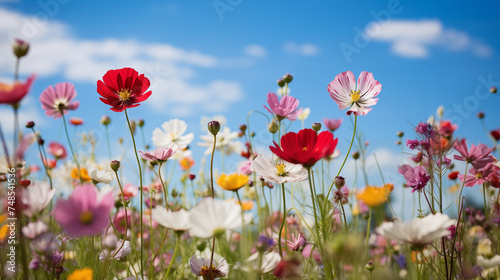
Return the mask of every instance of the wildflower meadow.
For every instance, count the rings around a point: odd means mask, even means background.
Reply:
[[[251,99],[261,104],[228,119],[214,109],[212,117],[201,118],[201,130],[178,117],[150,120],[148,111],[161,91],[153,85],[157,77],[141,71],[136,65],[108,66],[103,58],[91,91],[78,89],[78,77],[43,86],[39,93],[32,88],[40,77],[34,74],[24,75],[23,68],[35,63],[38,44],[22,38],[14,38],[8,50],[1,49],[2,56],[13,58],[12,82],[0,82],[0,105],[3,109],[0,121],[0,279],[66,279],[70,280],[109,279],[430,279],[500,279],[500,121],[479,107],[473,115],[474,131],[458,130],[460,124],[446,115],[447,107],[405,109],[424,112],[420,119],[408,119],[407,127],[392,127],[392,120],[374,114],[385,100],[403,98],[399,95],[385,94],[385,87],[391,88],[392,80],[369,69],[358,71],[331,66],[330,80],[321,85],[323,92],[297,97],[293,85],[303,77],[286,72],[259,82],[270,85],[266,92],[253,93]],[[371,147],[371,140],[381,136],[376,133],[365,133],[362,125],[370,118],[392,131],[393,146],[400,152],[386,159],[397,167],[391,170],[378,161],[383,159]],[[309,119],[312,109],[303,106],[309,99],[329,106],[316,121]],[[495,84],[487,84],[488,103],[498,109],[500,101]],[[34,103],[44,116],[21,121],[30,116],[22,107]],[[77,117],[83,105],[89,107],[94,118]],[[96,135],[90,127],[98,127],[102,133]],[[13,134],[5,134],[6,127],[12,127]],[[174,87],[179,85],[164,83],[162,87]],[[406,119],[404,114],[392,118]]]

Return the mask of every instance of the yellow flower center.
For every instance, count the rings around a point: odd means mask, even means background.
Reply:
[[[279,164],[276,164],[277,174],[279,176],[284,176],[286,174],[285,167],[286,167],[285,164],[281,163],[277,163]]]
[[[120,97],[120,98],[122,101],[126,101],[130,98],[131,92],[129,89],[123,89],[118,92],[118,93]]]
[[[210,270],[207,265],[205,265],[201,267],[200,274],[202,276],[206,276],[209,272]],[[216,269],[214,265],[212,265],[212,271],[216,271]]]
[[[91,211],[85,211],[80,215],[80,219],[83,224],[89,224],[91,223],[93,219],[93,215]]]
[[[174,132],[170,133],[169,136],[173,139],[171,140],[176,140],[178,136],[178,133]]]
[[[303,147],[302,149],[303,151],[307,151],[307,147]]]
[[[480,173],[478,173],[474,176],[478,179],[482,178],[482,174]]]
[[[361,97],[360,95],[360,91],[358,90],[351,90],[351,94],[350,96],[353,102],[355,102],[359,101],[360,97]]]

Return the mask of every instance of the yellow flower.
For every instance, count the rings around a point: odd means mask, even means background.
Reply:
[[[79,180],[81,175],[81,179],[85,182],[91,182],[92,180],[89,175],[87,169],[83,167],[81,168],[80,169],[80,177],[78,174],[78,168],[76,167],[74,167],[71,172],[71,178]]]
[[[8,231],[7,224],[6,224],[0,227],[0,241],[5,239],[7,236]],[[7,216],[7,214],[0,216],[0,225],[6,222]]]
[[[254,204],[253,201],[242,201],[241,206],[241,207],[243,210],[244,211],[249,211],[253,208]],[[240,203],[235,199],[229,199],[235,202],[236,204],[240,205]]]
[[[370,207],[375,207],[383,204],[388,201],[390,194],[394,187],[393,184],[386,184],[386,185],[382,187],[378,187],[368,186],[357,194],[357,199],[361,200],[362,201],[367,205]]]
[[[217,180],[217,184],[222,188],[225,190],[236,191],[248,183],[249,179],[247,175],[240,174],[236,173],[228,175],[224,174],[222,174]]]
[[[185,157],[181,159],[180,158],[179,163],[180,165],[182,170],[185,171],[191,168],[194,164],[195,163],[193,159],[189,157]]]
[[[93,270],[89,268],[83,268],[85,269],[80,269],[76,270],[71,274],[67,277],[67,280],[92,280],[93,278]]]

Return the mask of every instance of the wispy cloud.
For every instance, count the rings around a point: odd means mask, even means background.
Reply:
[[[293,42],[286,42],[283,46],[284,51],[291,54],[307,56],[313,56],[318,55],[320,51],[319,47],[311,43],[307,43],[301,44]]]
[[[240,101],[244,94],[241,86],[237,82],[228,80],[194,81],[198,71],[209,68],[224,69],[228,68],[247,67],[252,65],[252,57],[243,57],[234,59],[226,58],[220,58],[194,50],[188,50],[165,43],[152,43],[110,38],[98,40],[76,38],[72,36],[71,28],[64,23],[53,20],[49,20],[34,28],[35,32],[26,33],[26,27],[34,23],[33,19],[26,15],[0,8],[0,16],[5,24],[0,25],[0,37],[11,39],[0,41],[0,49],[9,51],[11,42],[16,37],[28,40],[31,44],[30,52],[25,62],[29,59],[29,63],[22,63],[21,74],[35,73],[40,77],[60,75],[73,82],[86,82],[95,83],[110,69],[121,68],[127,66],[133,67],[148,77],[151,81],[151,86],[155,93],[151,98],[153,102],[146,102],[158,112],[170,115],[181,115],[185,116],[195,113],[212,112],[215,108],[222,111],[229,108],[229,104]],[[10,73],[15,62],[13,56],[0,60],[0,75],[4,76]],[[265,54],[265,50],[256,45],[246,50],[256,56]],[[193,106],[197,106],[196,111],[188,108]],[[165,106],[172,109],[165,111]]]
[[[372,40],[386,42],[390,43],[392,52],[398,55],[406,57],[421,58],[429,56],[432,48],[441,49],[453,52],[463,52],[467,51],[477,56],[484,57],[490,57],[493,52],[491,48],[483,42],[470,36],[466,32],[450,28],[445,28],[440,20],[422,20],[418,21],[412,20],[387,20],[389,21],[374,22],[366,27],[365,32]]]
[[[256,44],[250,44],[252,45],[247,45],[244,50],[245,54],[249,56],[260,57],[264,57],[267,55],[267,51],[263,46]]]

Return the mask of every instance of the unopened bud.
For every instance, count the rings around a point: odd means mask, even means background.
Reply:
[[[345,184],[345,178],[341,176],[336,176],[334,180],[334,183],[337,189],[341,189]]]
[[[285,81],[283,79],[279,79],[278,81],[277,79],[277,83],[279,87],[283,87],[285,85]]]
[[[483,119],[485,116],[484,112],[479,112],[478,111],[477,116],[479,119]]]
[[[365,269],[370,272],[374,271],[375,269],[375,267],[373,261],[369,261],[365,266]]]
[[[109,125],[111,121],[111,120],[108,116],[104,115],[105,116],[102,116],[100,120],[101,124],[103,124],[105,126]]]
[[[493,86],[490,88],[490,92],[494,94],[497,93],[497,87]]]
[[[397,136],[401,138],[402,137],[404,136],[404,132],[402,131],[398,131],[397,134]]]
[[[142,128],[143,127],[145,123],[143,119],[139,119],[137,122],[137,125]]]
[[[189,178],[192,182],[196,177],[196,175],[194,174],[189,174]]]
[[[255,135],[255,132],[251,132],[250,135],[252,137],[256,136]]]
[[[321,123],[315,122],[317,123],[313,123],[312,125],[312,129],[316,131],[316,132],[320,131],[322,126]]]
[[[273,119],[271,123],[268,126],[268,131],[272,133],[273,134],[277,132],[279,128],[279,127],[275,120]]]
[[[13,51],[13,52],[17,58],[20,58],[26,55],[28,55],[27,54],[29,50],[29,43],[23,40],[19,39],[15,39],[12,45]]]
[[[43,138],[39,137],[38,142],[39,145],[42,146],[43,146],[45,142]]]
[[[214,120],[215,121],[210,121],[208,124],[208,128],[209,132],[211,132],[214,136],[217,135],[217,134],[220,130],[220,124],[219,122]]]
[[[201,252],[203,252],[205,250],[207,246],[207,242],[204,240],[199,240],[197,244],[196,245],[197,250]]]
[[[290,74],[288,73],[283,76],[283,81],[286,83],[291,83],[293,79],[293,76]]]
[[[355,151],[352,153],[352,157],[356,160],[360,157],[360,153],[357,151]]]
[[[25,128],[33,128],[35,125],[36,124],[32,121],[28,121],[30,122],[27,122],[25,126],[27,127]]]
[[[23,188],[27,188],[31,183],[31,181],[29,180],[20,180],[19,183]]]
[[[120,166],[120,161],[116,160],[112,160],[114,161],[111,161],[110,166],[113,171],[117,172],[119,170]]]
[[[243,124],[242,125],[241,124],[239,128],[240,130],[240,131],[244,133],[246,131],[247,127],[247,125]]]

